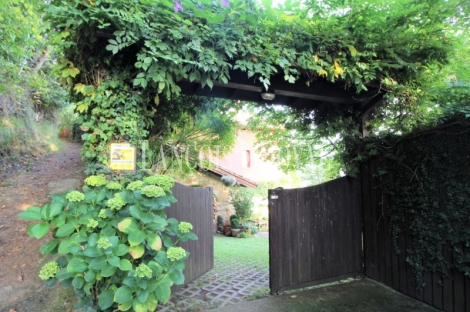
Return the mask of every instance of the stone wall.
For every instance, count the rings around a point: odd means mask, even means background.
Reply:
[[[217,210],[214,215],[214,223],[218,214],[224,218],[224,224],[230,224],[229,219],[230,215],[235,213],[233,206],[229,204],[230,199],[229,188],[223,185],[221,181],[219,176],[215,174],[208,171],[201,171],[203,172],[198,172],[185,179],[182,179],[175,176],[175,180],[180,183],[188,186],[211,187],[213,188],[213,193],[217,200]]]

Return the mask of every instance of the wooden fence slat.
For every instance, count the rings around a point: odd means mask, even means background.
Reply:
[[[454,311],[457,312],[465,312],[465,282],[463,273],[455,269],[453,270],[454,288]]]
[[[372,248],[373,244],[372,227],[373,222],[371,218],[372,218],[372,206],[370,198],[370,173],[371,171],[370,162],[361,167],[362,200],[363,212],[363,237],[364,259],[364,263],[365,275],[371,278],[373,277],[373,255]]]
[[[370,194],[372,209],[370,229],[370,233],[372,241],[372,250],[371,255],[373,255],[372,264],[373,268],[373,272],[372,279],[379,281],[380,276],[379,273],[379,252],[378,248],[379,242],[377,232],[378,215],[376,189],[377,183],[377,179],[374,175],[376,174],[377,170],[377,161],[375,158],[371,163],[370,179],[371,183],[369,192]]]
[[[428,272],[425,272],[423,277],[425,285],[424,289],[423,290],[423,301],[428,304],[432,305],[433,303],[433,295],[432,291],[433,287],[432,280],[432,273]]]
[[[466,308],[466,312],[469,312],[470,310],[470,277],[466,276],[464,277],[465,281],[465,293],[466,303],[465,301]]]
[[[442,310],[443,308],[443,294],[442,279],[441,274],[437,273],[433,273],[433,285],[432,283],[433,291],[433,305],[437,308]]]
[[[385,285],[390,286],[388,287],[393,287],[393,267],[392,258],[395,253],[389,232],[389,227],[388,204],[388,196],[382,192],[381,194],[382,198],[382,205],[383,217],[384,221],[383,226],[380,230],[384,232],[385,266]]]
[[[349,178],[342,178],[316,186],[297,189],[281,190],[269,190],[270,236],[271,292],[276,293],[284,290],[307,286],[320,280],[333,280],[347,276],[353,276],[362,271],[361,230],[361,213],[360,200],[353,200],[360,197],[360,181]],[[275,193],[278,199],[270,199]],[[277,228],[271,228],[271,224]]]
[[[172,190],[173,194],[178,201],[165,210],[168,218],[174,218],[180,221],[190,222],[193,226],[194,233],[198,236],[198,240],[181,243],[181,247],[190,252],[190,256],[186,263],[186,266],[183,272],[185,277],[185,285],[186,285],[213,268],[213,260],[214,256],[213,245],[213,231],[212,220],[213,209],[212,188],[199,188],[186,186],[176,183]],[[184,285],[176,285],[172,287],[173,291],[181,289]]]
[[[449,272],[450,277],[447,277],[447,276],[443,278],[443,310],[447,312],[453,312],[454,307],[453,304],[454,297],[453,294],[454,290],[453,287],[452,272]],[[443,251],[444,258],[452,263],[452,252],[450,251],[448,246],[444,246],[444,253]]]

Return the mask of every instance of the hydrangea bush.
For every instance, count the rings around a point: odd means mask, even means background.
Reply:
[[[154,311],[159,303],[166,303],[171,295],[170,287],[175,284],[183,284],[184,280],[183,270],[189,253],[176,245],[180,242],[198,239],[191,231],[193,227],[189,222],[181,222],[167,217],[163,210],[176,200],[170,191],[174,183],[169,176],[151,176],[138,181],[124,182],[109,181],[103,176],[90,176],[85,181],[83,192],[72,191],[65,195],[52,195],[52,201],[41,208],[32,206],[19,215],[22,219],[41,221],[28,227],[28,234],[39,239],[51,232],[53,239],[40,247],[41,252],[60,255],[57,260],[45,264],[39,274],[41,279],[46,280],[46,285],[52,287],[60,280],[65,288],[72,285],[79,300],[75,308],[85,308],[86,312],[101,311],[125,311],[132,310],[138,312]]]

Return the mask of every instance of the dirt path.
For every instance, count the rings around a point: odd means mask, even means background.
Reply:
[[[81,161],[80,150],[80,144],[66,142],[66,148],[58,153],[49,156],[38,162],[27,172],[5,178],[0,182],[0,311],[35,312],[51,311],[51,307],[56,299],[63,297],[59,300],[61,307],[54,307],[55,311],[69,311],[73,295],[69,298],[64,298],[65,293],[60,286],[51,290],[46,288],[43,281],[39,279],[38,274],[40,267],[49,260],[47,256],[41,254],[39,250],[40,245],[50,239],[50,236],[39,240],[28,236],[26,229],[31,222],[20,219],[17,215],[30,206],[41,206],[49,201],[49,193],[68,183],[78,183],[84,179],[84,167]]]

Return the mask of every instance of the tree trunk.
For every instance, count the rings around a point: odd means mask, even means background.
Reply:
[[[42,67],[46,60],[48,59],[50,51],[50,46],[47,46],[43,53],[31,71],[32,74],[36,74]]]

